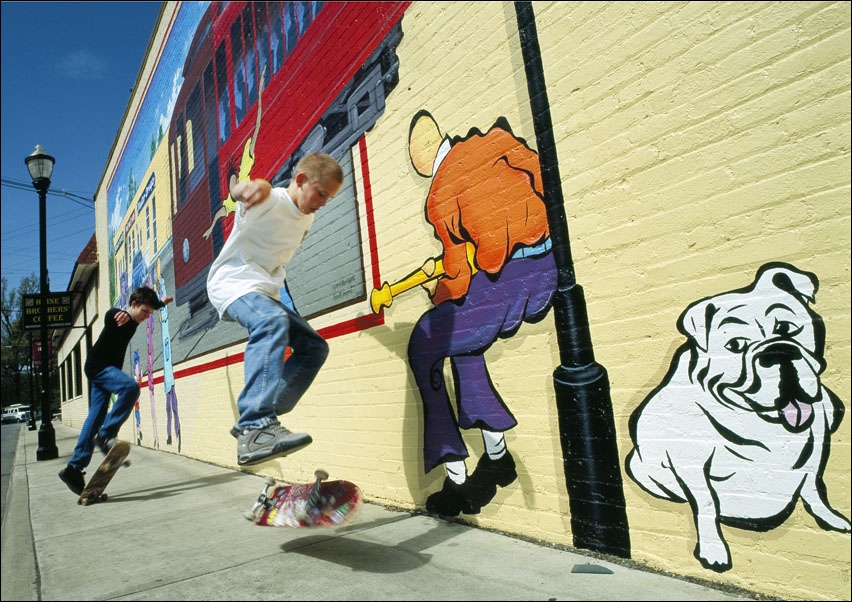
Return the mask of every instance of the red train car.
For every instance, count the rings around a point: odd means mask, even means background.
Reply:
[[[212,2],[198,26],[183,68],[183,81],[169,127],[169,158],[172,177],[172,231],[176,303],[189,305],[193,313],[207,306],[206,280],[209,267],[230,232],[231,218],[220,219],[205,236],[228,193],[229,176],[238,173],[246,142],[255,135],[259,98],[261,109],[261,125],[254,143],[252,175],[285,185],[293,165],[302,154],[321,150],[335,156],[347,151],[374,123],[384,109],[384,97],[398,83],[395,48],[402,36],[399,22],[409,2]]]

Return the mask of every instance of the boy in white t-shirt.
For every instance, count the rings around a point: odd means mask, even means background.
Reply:
[[[313,440],[307,433],[293,433],[280,424],[278,416],[291,411],[312,382],[328,356],[328,344],[304,319],[280,301],[280,292],[285,276],[285,267],[309,232],[316,211],[324,206],[339,190],[343,181],[343,169],[329,154],[315,153],[301,159],[293,170],[293,176],[287,188],[273,188],[269,182],[259,179],[240,182],[233,175],[230,182],[231,196],[238,204],[232,232],[210,269],[207,281],[208,296],[221,318],[236,321],[248,330],[249,337],[244,356],[244,387],[237,400],[239,419],[231,432],[238,440],[238,465],[250,465],[289,454],[310,444]],[[284,355],[288,346],[293,354],[284,362]]]

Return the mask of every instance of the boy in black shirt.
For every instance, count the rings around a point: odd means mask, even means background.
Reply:
[[[90,384],[90,408],[71,459],[58,476],[78,496],[84,487],[83,471],[90,462],[95,444],[106,454],[115,443],[115,438],[124,422],[129,416],[140,393],[139,384],[134,378],[122,371],[123,362],[127,347],[139,323],[149,318],[153,311],[160,309],[173,300],[172,297],[159,298],[156,292],[148,287],[139,287],[131,293],[128,311],[112,308],[105,315],[104,328],[87,357],[84,369]],[[117,395],[112,410],[107,414],[109,399],[112,394]]]

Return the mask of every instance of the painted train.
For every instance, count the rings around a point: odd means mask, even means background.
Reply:
[[[216,323],[205,292],[208,269],[230,234],[233,217],[228,190],[229,178],[263,177],[276,185],[287,185],[294,164],[307,153],[321,151],[334,155],[351,175],[359,166],[353,165],[349,151],[372,128],[385,109],[385,99],[398,83],[396,48],[402,38],[401,19],[408,2],[211,2],[201,17],[188,48],[181,73],[182,79],[162,143],[154,150],[145,186],[129,193],[134,199],[114,237],[113,297],[121,301],[135,286],[157,282],[160,276],[159,257],[166,254],[162,234],[159,248],[141,242],[152,229],[144,224],[170,217],[170,266],[173,271],[173,295],[178,306],[185,306],[189,317],[181,323],[181,335],[191,334]],[[319,253],[326,282],[351,282],[351,290],[330,295],[300,291],[299,298],[306,301],[298,310],[308,317],[365,299],[367,284],[363,272],[363,241],[352,241],[347,252]],[[338,210],[358,213],[354,190],[342,190]],[[350,237],[362,237],[356,216],[328,215],[327,220],[355,223]],[[150,202],[155,179],[157,188],[168,201]],[[288,273],[309,272],[311,267],[295,264]],[[281,297],[286,303],[289,295],[285,286]],[[323,228],[318,217],[314,230]]]

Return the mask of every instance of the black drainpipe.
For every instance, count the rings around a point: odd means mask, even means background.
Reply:
[[[630,558],[630,540],[608,377],[604,368],[595,362],[583,290],[576,282],[572,259],[550,112],[533,9],[531,2],[514,2],[542,174],[544,197],[554,256],[558,272],[557,288],[553,305],[561,364],[554,372],[554,384],[564,468],[571,515],[571,528],[575,547],[626,558]]]

